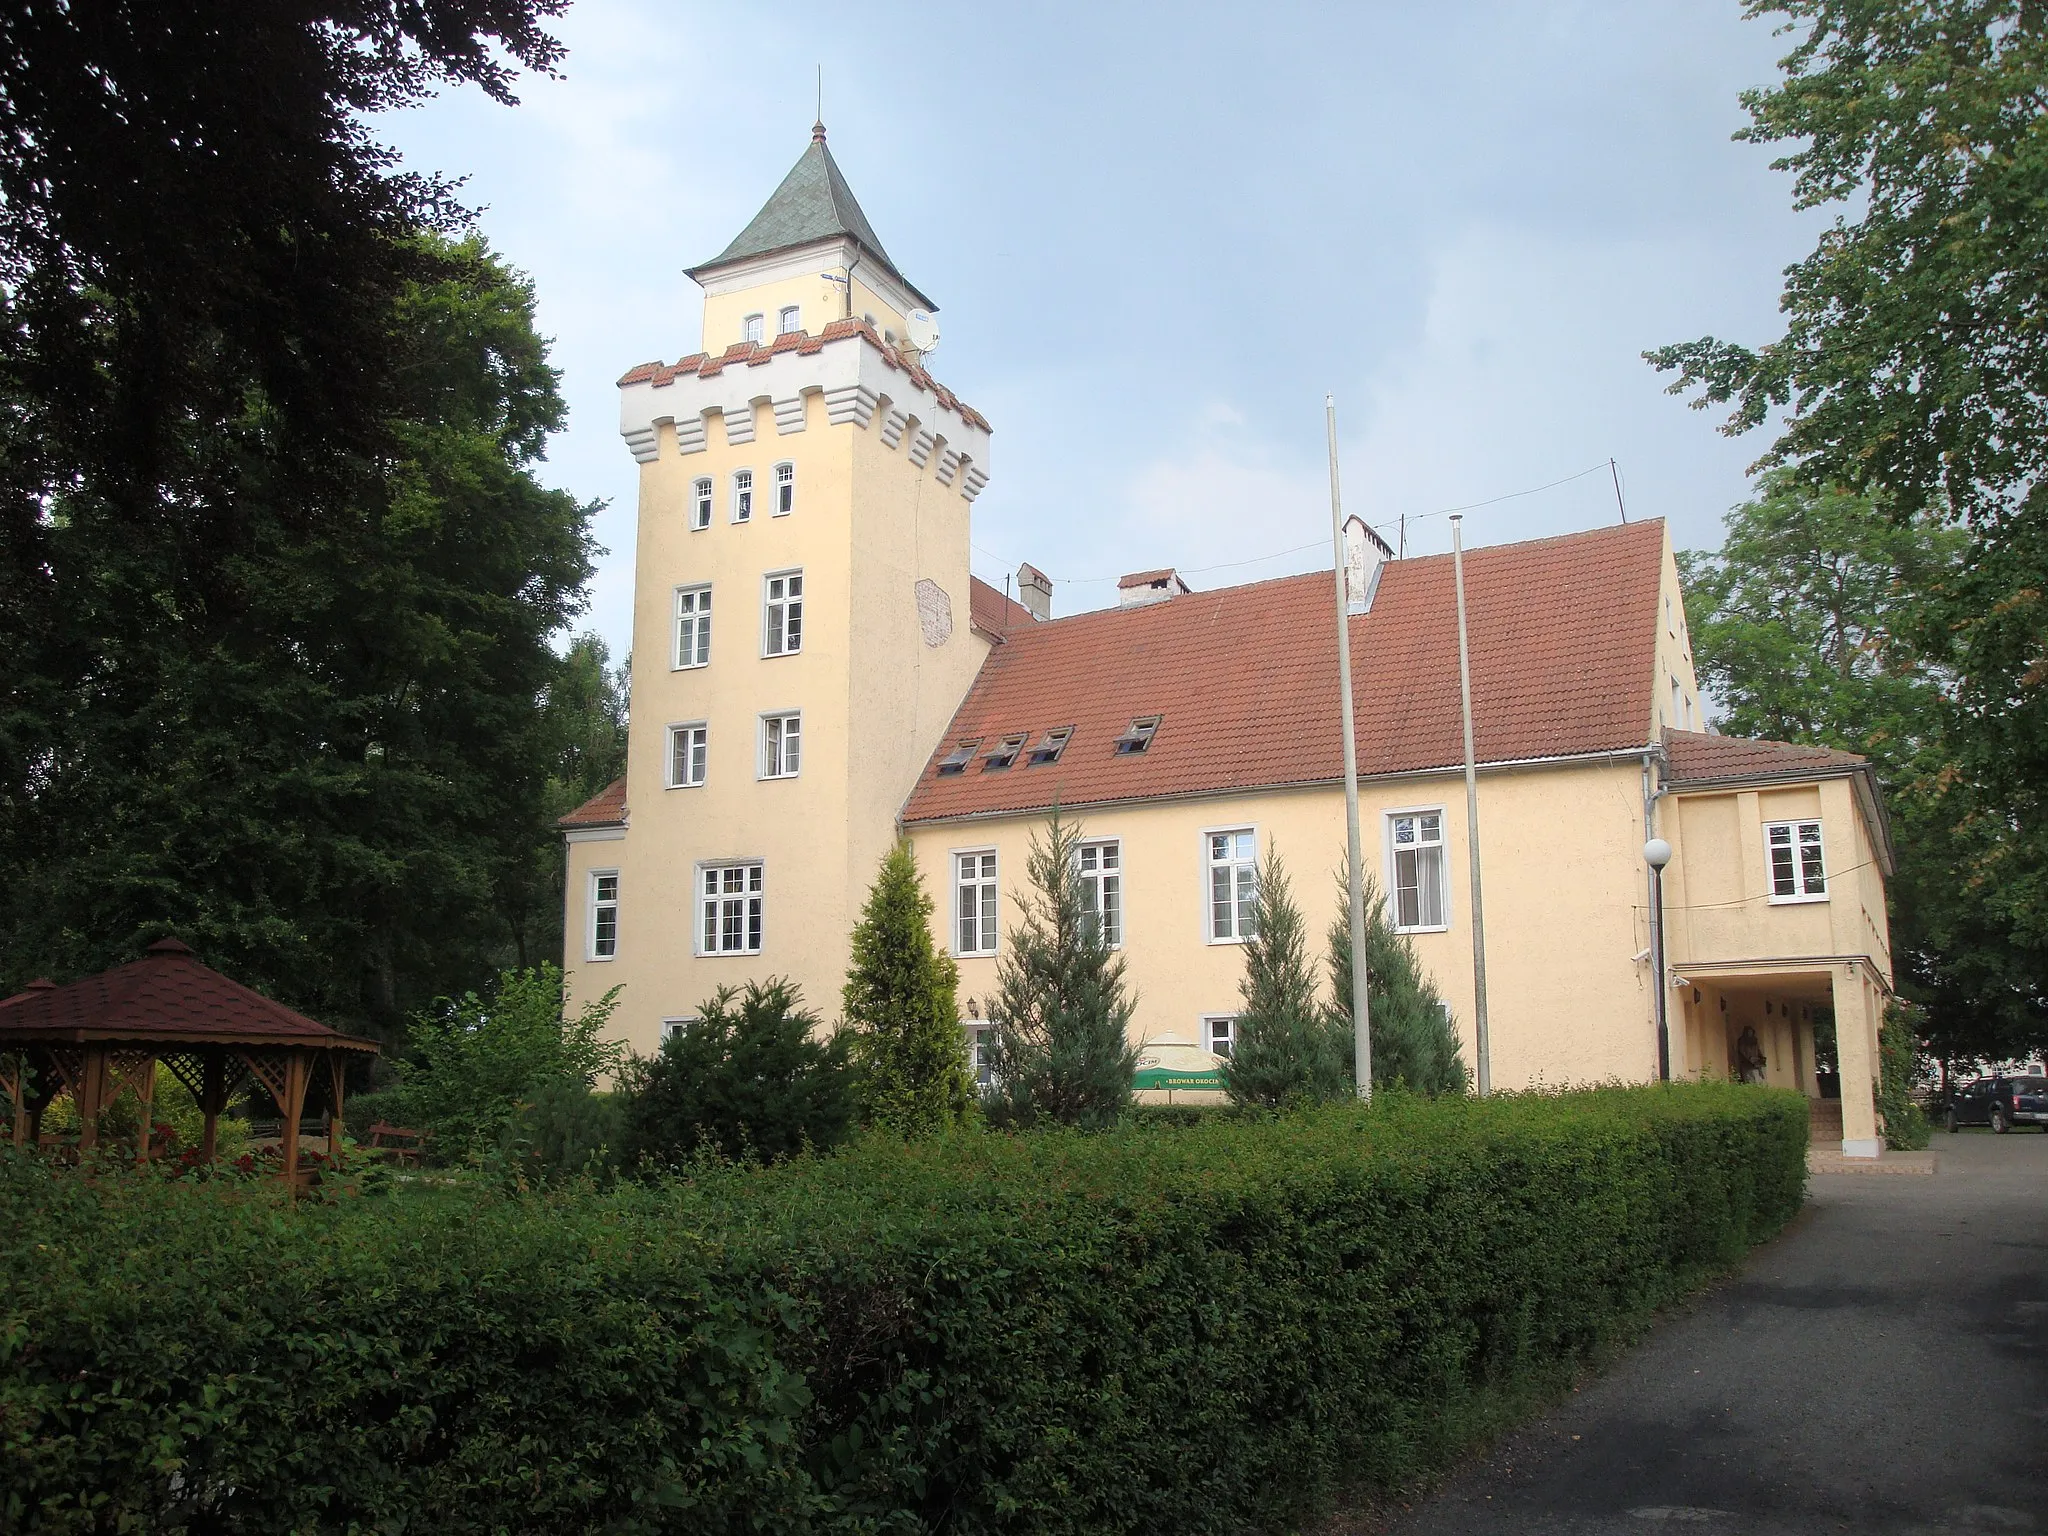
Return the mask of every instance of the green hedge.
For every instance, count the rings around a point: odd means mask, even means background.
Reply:
[[[963,1136],[909,1145],[867,1140],[828,1160],[706,1172],[686,1184],[527,1196],[434,1187],[286,1212],[257,1189],[70,1175],[0,1158],[0,1527],[12,1531],[402,1532],[1227,1531],[1280,1526],[1350,1482],[1398,1479],[1432,1463],[1785,1223],[1803,1198],[1806,1109],[1796,1095],[1726,1085],[1332,1109],[1297,1118],[1075,1136]]]

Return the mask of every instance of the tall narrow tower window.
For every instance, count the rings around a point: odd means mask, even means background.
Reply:
[[[710,526],[712,519],[714,492],[714,481],[709,477],[700,477],[694,481],[691,528],[702,531]]]
[[[764,315],[756,313],[746,316],[743,323],[743,338],[747,343],[760,344],[764,339]]]
[[[778,334],[783,335],[794,333],[801,329],[799,306],[786,306],[779,311]]]
[[[596,871],[591,874],[591,901],[588,958],[592,960],[609,960],[616,957],[618,945],[619,877],[617,871]]]
[[[674,667],[678,669],[708,666],[711,634],[711,587],[707,585],[676,589],[676,626]]]
[[[751,520],[754,489],[753,475],[751,469],[740,469],[733,472],[732,487],[732,522],[745,523]]]
[[[799,653],[802,645],[803,593],[803,573],[799,570],[773,574],[764,578],[764,608],[763,653],[766,657]]]
[[[774,467],[775,487],[775,499],[773,514],[777,516],[787,515],[793,511],[794,501],[795,469],[793,463],[783,462]]]

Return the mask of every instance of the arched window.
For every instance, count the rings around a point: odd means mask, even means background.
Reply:
[[[751,469],[740,469],[733,472],[732,489],[732,522],[745,523],[750,521],[753,504],[753,475]]]
[[[696,479],[693,488],[693,502],[691,526],[694,530],[708,529],[712,521],[714,486],[713,479],[707,476]]]
[[[765,317],[758,313],[746,316],[743,322],[743,340],[749,343],[760,344],[764,339]]]
[[[795,333],[801,329],[800,316],[800,306],[788,306],[780,309],[778,323],[778,335]]]

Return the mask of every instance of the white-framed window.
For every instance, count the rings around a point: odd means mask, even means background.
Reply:
[[[691,1026],[697,1023],[698,1019],[693,1017],[662,1018],[660,1025],[660,1040],[664,1046],[671,1040],[681,1035]]]
[[[1120,842],[1116,840],[1083,842],[1076,851],[1077,871],[1081,888],[1084,913],[1099,923],[1105,943],[1112,949],[1121,946],[1122,923]]]
[[[1442,809],[1438,808],[1389,813],[1387,820],[1390,872],[1389,889],[1395,927],[1402,931],[1426,931],[1447,928],[1448,892]]]
[[[715,495],[715,486],[712,477],[698,477],[693,483],[692,496],[691,528],[694,532],[706,529],[711,525]]]
[[[804,589],[804,578],[801,570],[770,573],[764,579],[763,656],[795,655],[801,650]]]
[[[709,583],[675,589],[675,627],[673,668],[683,669],[707,666],[710,659],[712,590]]]
[[[732,474],[732,502],[731,521],[736,524],[749,522],[753,512],[754,480],[752,469],[737,469]]]
[[[1254,904],[1256,892],[1256,832],[1251,828],[1213,830],[1204,834],[1208,880],[1209,919],[1206,932],[1210,942],[1240,942],[1255,934]]]
[[[760,731],[760,779],[793,778],[799,776],[801,751],[801,712],[785,712],[762,715]]]
[[[784,517],[794,510],[795,469],[793,462],[784,461],[774,465],[774,500],[771,515]]]
[[[955,953],[961,955],[984,955],[996,953],[997,945],[997,856],[994,850],[972,850],[954,853],[955,893]]]
[[[1679,679],[1673,675],[1670,679],[1671,701],[1670,723],[1675,728],[1686,728],[1683,690]]]
[[[994,1025],[987,1022],[975,1021],[965,1025],[970,1067],[977,1089],[985,1091],[996,1085],[993,1064],[993,1047]]]
[[[778,312],[778,335],[792,334],[801,330],[801,311],[799,306],[784,306]]]
[[[593,961],[608,961],[616,957],[618,949],[618,932],[620,877],[616,870],[592,871],[590,878],[590,914],[588,944],[588,958]]]
[[[1826,899],[1826,879],[1821,820],[1816,819],[1766,823],[1765,832],[1772,902],[1800,902]]]
[[[1234,1052],[1236,1015],[1208,1015],[1201,1020],[1202,1046],[1213,1053],[1226,1058],[1231,1057]]]
[[[763,314],[758,313],[747,315],[743,321],[743,340],[750,343],[759,344],[764,340],[765,318]]]
[[[759,953],[763,945],[764,865],[757,860],[700,866],[699,880],[699,954],[710,955]]]
[[[708,725],[703,722],[692,722],[668,727],[669,751],[668,788],[701,787],[705,784],[708,749]]]

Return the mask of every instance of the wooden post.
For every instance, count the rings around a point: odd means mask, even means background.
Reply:
[[[106,1052],[103,1046],[87,1045],[84,1049],[79,1083],[74,1091],[80,1122],[80,1152],[84,1153],[96,1149],[106,1074]]]
[[[153,1133],[153,1107],[156,1058],[151,1056],[144,1059],[140,1068],[141,1080],[137,1085],[140,1114],[140,1125],[137,1137],[136,1159],[139,1165],[150,1161]]]
[[[346,1066],[342,1052],[329,1050],[325,1055],[329,1071],[330,1103],[328,1150],[330,1160],[338,1162],[343,1131],[343,1120]]]
[[[288,1189],[295,1197],[298,1183],[299,1125],[304,1107],[309,1075],[308,1052],[295,1048],[288,1053],[286,1063],[286,1087],[282,1146],[283,1164],[283,1177]]]
[[[12,1105],[12,1143],[18,1150],[27,1145],[28,1118],[27,1058],[24,1054],[16,1057],[8,1083]]]
[[[202,1084],[201,1105],[203,1120],[202,1157],[209,1166],[216,1161],[218,1123],[226,1095],[227,1059],[224,1052],[210,1049],[202,1060]]]

